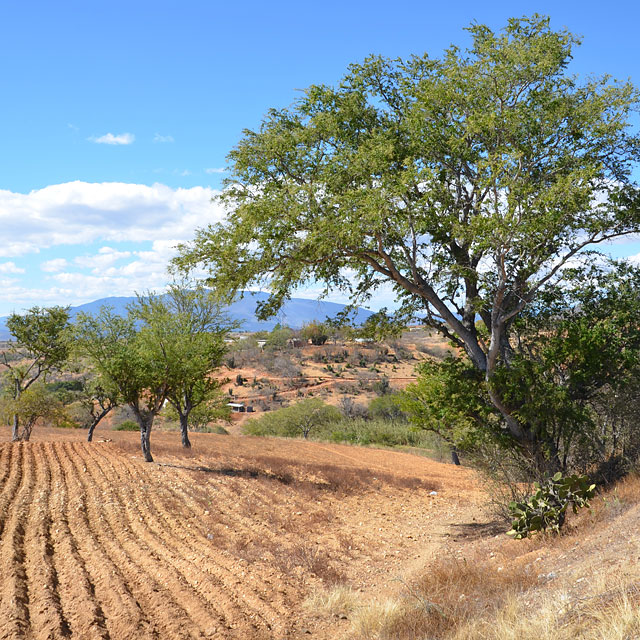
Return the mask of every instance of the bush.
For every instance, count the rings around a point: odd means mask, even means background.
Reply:
[[[341,414],[337,408],[326,404],[318,398],[304,400],[288,407],[276,410],[258,419],[250,421],[245,425],[245,432],[251,435],[269,435],[285,437],[296,437],[302,435],[306,438],[313,429],[314,433],[320,426],[340,420]]]
[[[346,442],[359,445],[404,446],[423,448],[432,448],[434,438],[433,434],[416,429],[405,423],[378,419],[372,420],[359,419],[344,419],[338,423],[331,424],[331,430],[324,435],[329,439],[335,442]],[[316,431],[316,437],[320,435]]]
[[[139,425],[135,422],[131,420],[125,420],[125,421],[116,426],[113,430],[120,431],[137,431],[140,429]]]
[[[385,420],[405,422],[407,421],[406,415],[399,405],[399,394],[390,393],[371,400],[368,408],[369,414],[372,418],[376,418],[381,420]]]
[[[551,530],[557,533],[564,523],[567,509],[571,504],[574,514],[580,508],[590,505],[589,501],[595,494],[595,484],[590,484],[587,476],[572,475],[563,477],[560,471],[543,483],[535,483],[536,492],[524,502],[513,502],[509,505],[514,518],[511,530],[506,533],[517,539],[525,538],[536,532]]]

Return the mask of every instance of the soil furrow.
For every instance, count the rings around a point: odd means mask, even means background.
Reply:
[[[52,554],[55,583],[54,587],[58,594],[64,615],[73,636],[98,640],[107,640],[109,635],[106,629],[104,615],[100,604],[95,597],[95,591],[83,559],[78,553],[75,540],[70,531],[68,523],[69,513],[69,494],[76,488],[65,480],[55,484],[50,506],[52,520],[50,528],[50,538],[49,543]],[[43,455],[42,466],[50,467],[47,457]]]
[[[216,548],[215,544],[207,538],[208,529],[203,521],[203,506],[193,499],[188,490],[193,481],[188,475],[185,481],[180,483],[172,482],[169,488],[158,474],[159,467],[153,467],[148,470],[148,484],[156,483],[156,487],[142,495],[149,503],[146,508],[151,510],[150,521],[163,524],[168,533],[168,543],[175,545],[175,550],[188,549],[193,562],[198,566],[202,563],[202,558],[215,558],[215,562],[207,564],[207,570],[214,572],[225,588],[231,592],[237,592],[239,580],[237,566],[232,566],[232,561]],[[244,611],[252,607],[269,625],[275,620],[287,617],[291,603],[286,603],[279,593],[274,595],[270,584],[245,573],[242,577],[241,599],[245,602],[239,607]],[[123,483],[128,483],[142,472],[132,462],[120,456],[117,460],[118,466],[122,466],[128,475],[122,477]],[[232,513],[228,535],[238,535],[238,528],[234,526],[238,514]],[[260,539],[271,538],[273,534],[265,527],[260,526]],[[180,520],[172,516],[172,505],[179,504]],[[247,534],[252,537],[256,536],[255,520],[254,529],[246,528]],[[264,601],[268,597],[275,597],[275,602]],[[234,505],[238,500],[229,500],[227,504]],[[172,470],[169,479],[176,480]],[[181,542],[175,543],[178,538]]]
[[[164,572],[163,580],[171,592],[174,599],[192,618],[199,620],[211,619],[219,625],[222,620],[227,627],[235,624],[229,617],[232,611],[222,608],[219,612],[214,602],[207,602],[197,588],[207,578],[200,572],[197,579],[189,580],[184,571],[184,565],[188,562],[184,555],[184,549],[176,549],[170,538],[166,536],[151,520],[147,520],[137,506],[140,495],[149,489],[149,479],[143,471],[138,477],[135,495],[131,491],[128,495],[117,493],[116,498],[120,503],[120,510],[127,519],[128,526],[137,539],[139,545],[145,547],[146,553],[142,556],[151,558],[159,573]],[[119,474],[116,468],[118,457],[101,456],[87,449],[85,453],[94,458],[95,465],[106,475],[113,476],[119,487],[129,487],[128,480]],[[210,584],[209,589],[216,588]]]
[[[2,535],[3,530],[6,519],[6,513],[8,505],[15,499],[17,489],[23,479],[22,474],[22,450],[20,444],[13,443],[1,445],[7,456],[3,463],[5,467],[5,472],[2,487],[0,494],[0,535]]]
[[[12,453],[14,447],[10,444],[4,443],[0,445],[0,487],[3,487],[6,480],[10,472],[11,467],[10,460]]]
[[[164,547],[172,552],[168,558],[175,569],[199,595],[204,600],[211,606],[223,606],[227,614],[234,610],[235,615],[254,631],[258,622],[269,630],[279,617],[275,610],[251,590],[247,590],[247,581],[239,579],[238,575],[222,577],[213,546],[203,544],[201,534],[193,530],[189,530],[191,524],[183,518],[179,521],[168,517],[162,503],[156,504],[159,486],[155,486],[158,480],[155,473],[147,473],[146,485],[149,490],[138,492],[136,500],[129,503],[129,507],[133,510],[133,523],[141,519],[154,536],[162,540]],[[120,458],[115,461],[115,470],[119,475],[123,485],[129,486],[133,477],[140,475],[140,471],[123,463]],[[266,585],[262,584],[262,591],[266,593]]]
[[[101,524],[100,543],[108,549],[111,556],[120,566],[131,589],[142,608],[162,636],[179,639],[203,638],[197,624],[190,618],[188,612],[176,600],[173,593],[172,577],[162,563],[154,560],[144,542],[138,538],[131,529],[124,512],[123,501],[119,494],[125,487],[115,488],[118,480],[112,475],[106,474],[88,459],[81,460],[78,453],[67,443],[63,443],[65,454],[63,461],[70,465],[84,487],[89,503],[93,503],[96,516],[102,515]],[[160,549],[159,557],[163,555]]]
[[[27,521],[25,538],[26,560],[26,574],[30,590],[29,610],[31,627],[35,638],[39,640],[51,640],[71,637],[71,631],[62,609],[59,592],[59,581],[53,559],[54,547],[51,537],[52,524],[49,499],[52,494],[51,474],[48,463],[42,454],[42,443],[29,445],[31,455],[28,464],[34,467],[36,477],[35,492]]]
[[[70,510],[69,525],[70,532],[76,542],[78,552],[82,557],[90,574],[95,593],[95,597],[103,609],[108,632],[115,638],[134,638],[142,640],[159,637],[143,614],[137,601],[130,591],[117,563],[107,554],[95,530],[103,518],[90,507],[86,495],[82,489],[78,498]],[[70,483],[70,478],[66,476],[57,450],[59,445],[46,444],[50,457],[54,485],[58,483]],[[74,484],[82,487],[79,479],[73,476]],[[67,456],[63,450],[62,456]]]
[[[12,459],[13,464],[20,468],[15,472],[19,477],[19,483],[12,502],[6,506],[3,516],[4,525],[2,537],[0,541],[0,573],[2,577],[0,607],[0,639],[31,639],[29,612],[29,590],[25,567],[24,530],[34,489],[34,474],[33,467],[29,462],[29,443],[11,444],[18,449]]]
[[[151,494],[154,500],[159,503],[155,510],[167,520],[171,511],[171,503],[180,505],[181,520],[172,519],[174,535],[179,535],[194,551],[198,548],[204,556],[211,555],[216,550],[215,543],[208,540],[209,529],[203,519],[203,506],[190,493],[194,479],[184,472],[178,471],[173,478],[183,480],[179,483],[173,482],[170,488],[165,487]],[[291,608],[281,592],[274,593],[269,584],[249,574],[243,576],[243,598],[247,599],[247,586],[256,595],[251,599],[254,606],[265,611],[265,617],[269,620],[280,619],[287,616]],[[257,539],[263,542],[277,544],[278,538],[268,525],[237,513],[237,509],[225,513],[227,537]],[[238,585],[237,567],[224,554],[216,552],[216,566],[225,576],[222,580],[230,585]],[[237,497],[223,487],[218,486],[215,488],[223,494],[215,496],[217,502],[238,507]],[[126,461],[130,476],[135,477],[138,471],[130,462]],[[261,594],[270,598],[271,602],[265,602]]]

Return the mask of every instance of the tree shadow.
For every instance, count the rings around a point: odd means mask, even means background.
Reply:
[[[200,472],[230,477],[236,477],[253,479],[262,478],[270,480],[275,480],[286,485],[293,483],[293,476],[285,473],[279,474],[269,473],[252,468],[215,467],[182,465],[162,462],[164,463],[157,463],[161,466],[189,471]]]
[[[454,524],[452,525],[455,535],[466,540],[471,541],[479,540],[485,538],[494,537],[500,534],[504,534],[508,528],[502,520],[494,520],[489,522],[477,522]]]

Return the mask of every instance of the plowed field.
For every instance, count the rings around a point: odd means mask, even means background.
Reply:
[[[136,434],[105,432],[113,441],[85,443],[80,432],[41,430],[30,443],[11,444],[3,432],[0,444],[0,638],[57,638],[100,639],[191,638],[268,639],[313,637],[333,638],[343,623],[315,618],[301,607],[308,594],[323,585],[342,581],[365,591],[390,589],[394,578],[426,562],[439,550],[455,544],[477,514],[477,495],[470,471],[406,454],[315,443],[194,434],[192,453],[182,453],[175,434],[153,434],[155,463],[143,463],[138,452]]]

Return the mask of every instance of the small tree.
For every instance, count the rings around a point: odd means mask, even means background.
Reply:
[[[12,416],[15,425],[16,417],[20,428],[14,440],[28,441],[35,425],[42,420],[56,425],[63,421],[65,417],[62,403],[55,395],[47,390],[44,384],[39,382],[31,385],[16,398],[5,398],[1,404],[1,410],[5,417]]]
[[[106,417],[112,410],[118,406],[120,395],[116,387],[111,384],[111,382],[102,375],[88,381],[85,385],[85,394],[81,401],[89,417],[87,438],[88,442],[92,441],[95,429],[102,419]]]
[[[311,322],[302,327],[301,334],[305,340],[309,340],[314,345],[319,346],[325,344],[329,337],[330,333],[330,328],[323,323],[315,322]]]
[[[8,351],[2,354],[2,363],[6,366],[12,390],[11,396],[15,402],[16,412],[13,416],[12,441],[29,440],[33,425],[20,431],[20,414],[17,410],[21,396],[37,381],[46,378],[48,374],[61,368],[68,358],[69,350],[68,328],[69,324],[69,308],[57,307],[46,308],[34,307],[23,315],[12,313],[7,320],[7,326],[14,340],[10,344]]]
[[[113,313],[111,309],[104,306],[96,317],[85,314],[79,314],[76,320],[75,329],[76,347],[90,362],[99,376],[111,388],[116,390],[121,401],[130,407],[140,428],[141,448],[146,462],[152,462],[150,438],[153,421],[162,408],[168,392],[168,381],[166,373],[161,364],[154,359],[140,336],[140,332],[136,327],[134,317],[130,314],[123,318]]]
[[[220,382],[212,377],[212,373],[221,365],[226,352],[225,337],[237,324],[229,320],[213,293],[200,284],[181,283],[172,285],[164,295],[151,294],[140,296],[131,308],[132,315],[141,322],[140,341],[146,354],[163,371],[166,378],[166,397],[177,413],[180,421],[182,445],[187,448],[192,447],[188,436],[189,416],[193,410],[204,403],[220,404]]]

